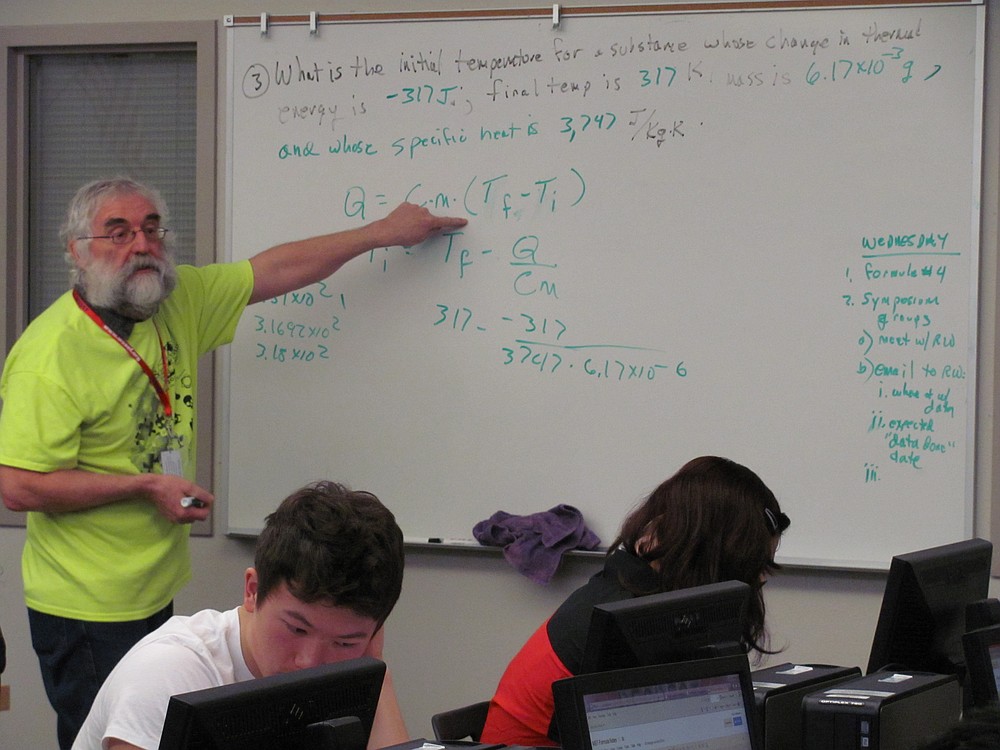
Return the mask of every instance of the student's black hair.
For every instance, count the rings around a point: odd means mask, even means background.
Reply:
[[[257,541],[254,565],[258,576],[257,602],[262,603],[276,586],[285,583],[292,594],[306,603],[320,602],[347,608],[360,615],[373,618],[381,625],[389,615],[401,592],[404,562],[403,537],[393,515],[372,493],[351,490],[336,482],[320,481],[303,487],[284,500],[278,508],[266,518],[264,528]]]

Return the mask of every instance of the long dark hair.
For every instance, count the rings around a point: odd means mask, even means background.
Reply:
[[[752,588],[744,638],[746,647],[762,653],[769,653],[762,589],[765,577],[781,567],[773,560],[773,549],[789,522],[773,493],[753,471],[731,460],[714,456],[703,456],[691,460],[676,473],[657,487],[624,521],[618,538],[610,549],[623,546],[648,562],[657,574],[658,584],[656,591],[632,591],[636,595],[656,593],[731,580],[740,580]]]

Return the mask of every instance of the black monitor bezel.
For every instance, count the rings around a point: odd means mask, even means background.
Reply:
[[[995,678],[990,651],[992,647],[1000,648],[1000,624],[970,631],[962,636],[968,674],[968,688],[970,692],[971,707],[997,706],[1000,702],[1000,689]]]
[[[892,557],[870,651],[866,674],[889,669],[956,674],[960,680],[964,678],[964,657],[960,640],[965,630],[965,607],[972,602],[988,596],[992,550],[992,544],[986,540],[974,538]],[[920,617],[934,628],[932,642],[941,624],[942,614],[950,617],[951,632],[959,637],[959,642],[951,644],[952,656],[950,665],[940,664],[927,654],[934,654],[930,644],[912,646],[907,650],[920,656],[898,659],[903,646],[899,642],[900,634],[908,629],[913,630],[914,623],[905,621],[915,607],[909,596],[919,596]],[[965,598],[959,599],[951,584],[956,577],[973,572],[979,579],[971,582],[976,591],[967,590]],[[937,576],[951,576],[952,580],[944,582],[930,580]],[[938,600],[928,602],[928,594],[933,594]],[[969,585],[967,574],[964,582]]]
[[[589,694],[739,674],[745,713],[752,750],[761,750],[762,746],[749,660],[747,654],[741,654],[598,672],[557,680],[552,686],[555,705],[555,717],[563,750],[592,750],[586,719],[585,698]]]
[[[385,662],[368,656],[171,696],[158,750],[262,750],[266,748],[298,748],[306,733],[306,726],[329,720],[355,717],[359,719],[366,743],[370,735],[386,669]],[[226,730],[226,717],[231,711],[264,727],[260,736],[249,732],[233,738]],[[299,735],[299,739],[275,741],[273,731],[280,727],[282,715],[285,719],[283,728]]]
[[[578,674],[746,653],[743,637],[751,593],[749,585],[740,581],[731,580],[600,604],[593,608]],[[701,630],[694,636],[696,627],[720,627],[707,622],[721,609],[737,609],[735,619],[727,617],[726,637],[704,637]],[[641,628],[643,622],[657,622],[655,626],[647,626],[644,630],[653,634],[647,643],[641,643],[636,624]],[[688,616],[698,621],[693,623],[677,620]]]

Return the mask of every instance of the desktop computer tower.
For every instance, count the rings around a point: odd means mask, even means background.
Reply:
[[[805,738],[803,750],[914,750],[941,734],[959,720],[962,709],[962,692],[957,676],[928,673],[883,671],[871,673],[807,695],[802,703]]]
[[[844,667],[825,665],[804,665],[785,663],[752,671],[753,689],[763,744],[763,750],[803,750],[803,717],[802,702],[806,695],[835,685],[850,679],[862,676],[859,667]]]

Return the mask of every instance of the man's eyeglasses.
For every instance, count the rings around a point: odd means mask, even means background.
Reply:
[[[112,230],[108,235],[96,236],[78,237],[79,240],[105,239],[110,240],[113,245],[126,245],[133,241],[136,235],[141,231],[144,235],[147,241],[154,242],[158,242],[163,240],[169,230],[162,227],[147,227],[140,230],[128,229],[124,227],[120,227]]]

